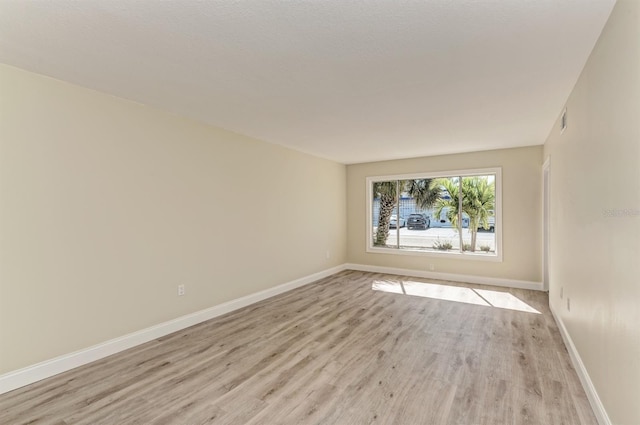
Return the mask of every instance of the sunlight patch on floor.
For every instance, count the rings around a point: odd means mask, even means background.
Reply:
[[[371,285],[373,290],[378,291],[450,301],[519,311],[531,313],[542,314],[541,313],[510,293],[483,289],[478,289],[422,282],[406,281],[378,280]]]

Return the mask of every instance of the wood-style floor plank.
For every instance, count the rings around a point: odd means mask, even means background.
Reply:
[[[135,424],[226,425],[249,424],[597,424],[548,307],[547,295],[540,292],[455,283],[347,270],[317,282],[26,387],[0,396],[0,423],[66,425]],[[406,295],[407,290],[430,297]],[[526,311],[512,310],[526,303]]]

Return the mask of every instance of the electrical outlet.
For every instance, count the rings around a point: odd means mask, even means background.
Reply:
[[[177,290],[178,296],[184,296],[186,292],[185,285],[183,284],[179,285],[178,284]]]
[[[567,309],[570,313],[570,298],[567,298]]]

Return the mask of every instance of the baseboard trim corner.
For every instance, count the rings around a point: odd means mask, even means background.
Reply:
[[[543,291],[543,283],[541,282],[519,280],[469,275],[435,272],[410,269],[397,268],[349,263],[345,265],[346,269],[361,271],[418,277],[467,283],[487,285],[525,289]]]
[[[222,315],[297,288],[327,277],[346,269],[346,265],[342,264],[268,289],[239,298],[144,329],[94,345],[90,347],[83,349],[0,375],[0,395],[8,392],[67,371],[161,337]]]
[[[549,306],[555,321],[561,334],[563,340],[567,348],[570,358],[593,410],[599,425],[613,425],[589,375],[584,364],[560,315],[556,311],[551,302]]]

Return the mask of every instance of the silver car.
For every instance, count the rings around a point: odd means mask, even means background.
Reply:
[[[390,219],[389,226],[389,228],[396,228],[398,224],[398,220],[397,215],[392,215]],[[406,226],[406,220],[401,216],[400,215],[399,223],[401,228]]]

